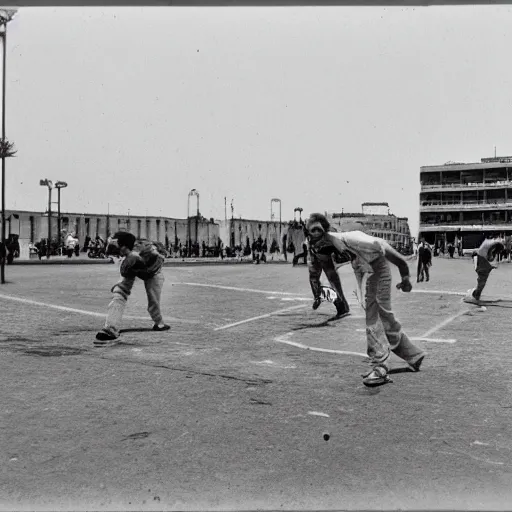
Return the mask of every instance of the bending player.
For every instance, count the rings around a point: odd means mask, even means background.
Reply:
[[[463,300],[468,303],[478,304],[483,290],[486,284],[491,271],[497,268],[497,263],[494,265],[490,263],[495,260],[498,261],[498,256],[504,249],[504,245],[500,240],[494,239],[486,239],[480,246],[478,250],[473,253],[474,268],[477,274],[477,284],[476,288],[470,289],[467,296]]]
[[[154,323],[153,331],[162,331],[169,330],[171,326],[164,324],[160,308],[160,301],[164,278],[162,271],[164,256],[160,254],[155,246],[150,243],[142,245],[140,252],[133,251],[136,239],[133,234],[126,232],[119,232],[114,235],[111,245],[115,240],[119,249],[120,256],[125,257],[119,270],[123,279],[112,288],[113,297],[109,305],[104,328],[97,333],[95,345],[106,345],[120,337],[120,326],[128,298],[137,277],[144,281],[148,302],[148,311]]]
[[[342,255],[337,254],[333,244],[326,240],[319,244],[309,244],[309,252],[310,256],[308,265],[310,285],[314,296],[313,309],[317,310],[322,301],[322,286],[320,281],[321,273],[323,271],[337,296],[333,303],[337,311],[337,317],[340,318],[349,315],[350,311],[348,303],[344,295],[341,282],[335,266],[334,258],[336,258],[336,263],[350,262],[350,256],[346,253]],[[309,222],[305,230],[309,242]]]
[[[365,299],[367,346],[367,352],[373,369],[362,379],[365,386],[378,386],[391,381],[388,376],[390,352],[405,360],[415,372],[419,370],[426,353],[414,345],[403,331],[401,326],[391,309],[391,274],[389,261],[398,267],[402,280],[396,287],[405,292],[410,292],[412,288],[410,281],[408,264],[403,257],[382,239],[370,236],[360,231],[354,231],[341,233],[329,232],[330,224],[324,215],[317,213],[310,215],[307,223],[311,249],[321,254],[325,252],[332,255],[332,246],[338,255],[350,254],[358,283],[364,282],[364,275],[371,274],[366,280],[366,295]],[[384,327],[385,337],[381,333],[379,322]]]

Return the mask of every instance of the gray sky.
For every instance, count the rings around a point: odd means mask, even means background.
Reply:
[[[293,207],[302,206],[305,212],[332,210],[359,211],[363,201],[387,201],[396,215],[408,216],[414,233],[418,225],[419,166],[454,161],[476,161],[492,154],[496,144],[498,154],[512,154],[509,123],[512,118],[512,69],[509,56],[512,45],[512,9],[509,5],[417,8],[352,7],[222,8],[22,8],[8,30],[7,136],[18,147],[18,156],[7,163],[7,208],[44,210],[47,196],[38,179],[66,180],[70,186],[62,192],[62,210],[103,213],[110,202],[110,212],[186,217],[188,190],[198,188],[202,215],[224,218],[224,197],[234,200],[236,217],[269,219],[271,197],[281,197],[284,219],[293,218]]]

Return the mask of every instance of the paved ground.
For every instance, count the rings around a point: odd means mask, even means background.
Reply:
[[[510,330],[512,318],[506,302],[488,306],[486,310],[461,303],[461,294],[474,285],[476,275],[469,260],[434,259],[432,282],[416,285],[413,294],[394,293],[395,308],[407,331],[430,353],[419,373],[409,373],[396,358],[394,383],[371,390],[362,385],[361,373],[367,371],[363,311],[352,297],[352,316],[334,323],[324,323],[335,311],[329,303],[312,312],[306,268],[287,265],[242,265],[166,267],[163,309],[172,326],[172,332],[151,333],[142,283],[132,293],[120,345],[104,349],[93,348],[92,339],[102,323],[111,285],[117,281],[118,265],[56,266],[8,266],[8,284],[0,287],[0,371],[2,376],[1,417],[0,509],[7,510],[154,510],[341,509],[506,509],[512,501],[512,399]],[[504,263],[490,278],[487,295],[511,296],[512,264]],[[356,285],[349,268],[340,270],[348,296]]]

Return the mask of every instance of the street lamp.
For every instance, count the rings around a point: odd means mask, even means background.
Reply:
[[[0,9],[0,36],[2,39],[3,52],[2,53],[2,138],[0,146],[0,150],[2,162],[1,182],[2,186],[1,207],[1,240],[0,265],[1,283],[5,285],[5,263],[4,252],[6,255],[5,224],[5,157],[14,156],[13,144],[8,142],[6,138],[6,128],[5,130],[6,120],[6,56],[7,34],[7,25],[14,17],[17,11],[14,9]]]
[[[52,181],[47,179],[43,179],[45,180],[40,180],[40,186],[47,186],[48,188],[48,231],[47,254],[47,259],[50,259],[50,253],[51,231],[51,191],[53,187]]]
[[[61,195],[60,197],[61,192],[61,188],[65,188],[68,186],[66,182],[61,181],[57,181],[55,184],[55,188],[57,188],[58,192],[58,246],[60,250],[61,244]]]
[[[190,214],[190,199],[193,195],[197,197],[197,206],[196,221],[195,238],[197,243],[198,233],[198,219],[200,214],[199,211],[199,192],[195,189],[193,189],[189,192],[188,197],[187,213],[188,221],[188,256],[190,257],[192,243],[191,238]]]
[[[271,201],[271,220],[275,219],[274,218],[273,207],[274,202],[279,204],[279,242],[281,245],[282,239],[282,224],[281,226],[282,218],[282,213],[281,215],[282,208],[282,204],[280,199],[278,198],[272,198]]]

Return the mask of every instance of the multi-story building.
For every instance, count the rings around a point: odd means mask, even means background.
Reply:
[[[341,230],[354,229],[360,229],[373,236],[381,238],[387,241],[396,249],[406,254],[412,253],[413,247],[413,240],[411,235],[407,217],[398,217],[391,213],[389,204],[385,202],[375,203],[367,202],[362,204],[362,213],[331,212],[326,214],[333,226]]]
[[[424,238],[429,244],[442,243],[457,243],[461,240],[463,249],[472,249],[479,246],[484,237],[491,235],[505,236],[512,234],[512,157],[496,157],[492,158],[483,158],[478,163],[464,163],[448,162],[442,165],[420,167],[420,215],[419,236]]]

